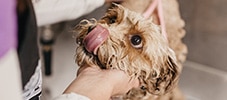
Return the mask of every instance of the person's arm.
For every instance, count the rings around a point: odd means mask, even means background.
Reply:
[[[82,95],[77,94],[72,92],[72,93],[63,94],[55,98],[54,100],[92,100],[90,99],[89,98]]]
[[[105,0],[33,0],[34,9],[36,14],[38,27],[39,26],[40,26],[52,24],[62,21],[75,19],[90,12],[104,4]]]
[[[1,79],[0,86],[0,99],[3,100],[23,100],[22,97],[22,86],[19,62],[18,63],[17,46],[17,22],[16,17],[17,19],[16,8],[16,0],[0,0],[0,14],[1,12],[0,19],[0,81]]]
[[[125,72],[118,70],[103,70],[99,68],[96,66],[89,66],[81,71],[78,76],[68,87],[64,92],[64,93],[61,99],[57,98],[54,100],[77,100],[75,99],[69,99],[69,97],[71,98],[75,98],[83,96],[86,99],[80,99],[83,100],[90,100],[88,99],[95,100],[108,100],[113,96],[121,95],[126,93],[131,89],[139,86],[139,82],[137,78],[134,79],[128,76]],[[68,99],[67,97],[68,95]]]

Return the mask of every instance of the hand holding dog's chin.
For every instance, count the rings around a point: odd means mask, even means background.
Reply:
[[[110,97],[127,93],[130,89],[134,88],[139,86],[139,82],[138,79],[131,79],[127,74],[122,71],[118,70],[102,70],[97,67],[87,67],[80,72],[78,76],[68,87],[65,91],[64,93],[70,93],[72,92],[83,95],[90,98],[92,100],[109,100],[110,98]]]

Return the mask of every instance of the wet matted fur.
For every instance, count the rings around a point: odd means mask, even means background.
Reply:
[[[144,100],[144,96],[152,94],[158,95],[162,95],[171,90],[175,87],[178,82],[180,72],[180,68],[177,66],[175,53],[171,49],[162,34],[161,34],[159,26],[158,26],[152,22],[152,19],[145,19],[142,15],[115,4],[114,8],[109,9],[105,15],[101,20],[97,21],[94,19],[87,20],[83,20],[76,26],[74,30],[77,35],[77,39],[78,47],[76,51],[76,61],[79,66],[90,65],[96,65],[103,69],[119,69],[124,71],[133,78],[138,78],[140,81],[141,88],[132,90],[125,96],[124,95],[123,99],[128,99],[131,97],[136,96],[135,100]],[[98,25],[108,30],[109,35],[105,41],[99,46],[95,52],[96,53],[88,51],[84,42],[85,38],[92,29]],[[143,94],[141,98],[136,94],[140,92]]]
[[[183,68],[183,63],[185,62],[187,55],[188,52],[186,44],[184,44],[182,40],[186,33],[186,32],[184,29],[185,24],[183,18],[182,20],[179,6],[180,7],[178,0],[161,0],[162,4],[163,11],[166,29],[167,35],[168,40],[170,48],[173,49],[176,55],[178,67],[182,70]],[[155,0],[123,0],[125,1],[121,3],[121,5],[129,9],[138,13],[144,13],[151,3],[154,3]],[[177,87],[168,93],[164,95],[160,96],[155,96],[157,97],[153,98],[154,96],[152,95],[148,96],[146,100],[183,100],[185,99],[183,94],[180,90],[178,85]],[[149,16],[153,18],[153,22],[159,24],[158,21],[157,11],[155,11]],[[137,100],[139,99],[134,99]]]

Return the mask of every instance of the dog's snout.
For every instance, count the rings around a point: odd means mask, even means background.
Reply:
[[[88,28],[88,33],[87,34],[93,30],[96,26],[97,21],[95,20],[97,19],[92,18],[88,20],[90,24],[90,26]]]
[[[95,27],[94,25],[91,26],[90,27],[89,25],[87,34],[91,32]]]
[[[92,18],[88,20],[91,22],[89,23],[96,24],[97,23],[96,19]]]
[[[96,26],[97,22],[96,19],[92,18],[88,20],[87,19],[83,19],[85,20],[80,21],[79,26],[82,27],[87,30],[87,34],[91,32]]]
[[[83,20],[78,24],[83,25],[89,24],[88,23],[88,21],[87,20]]]

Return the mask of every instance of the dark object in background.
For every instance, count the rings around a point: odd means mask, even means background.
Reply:
[[[35,15],[34,10],[32,5],[31,0],[17,0],[17,9],[18,31],[18,52],[19,62],[21,70],[23,90],[24,89],[26,85],[34,74],[40,58],[39,59],[39,54],[37,40],[37,27]],[[39,98],[41,94],[41,89],[37,94],[31,97],[30,100],[39,100]],[[34,91],[37,91],[39,89],[34,89]],[[32,88],[31,90],[33,90]]]
[[[18,49],[19,61],[21,69],[22,75],[22,79],[23,87],[24,87],[34,73],[36,68],[38,64],[39,56],[37,40],[37,27],[36,20],[31,0],[18,0],[17,5],[18,23]]]
[[[46,26],[42,28],[42,33],[41,31],[40,35],[41,51],[43,56],[43,60],[45,69],[45,74],[46,76],[50,76],[52,72],[52,49],[53,49],[52,46],[54,43],[54,34],[51,28],[51,26]]]

